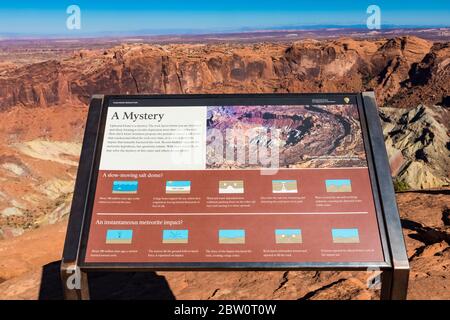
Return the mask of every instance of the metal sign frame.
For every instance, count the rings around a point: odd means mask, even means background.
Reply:
[[[103,271],[155,271],[170,270],[174,271],[249,270],[312,270],[323,271],[327,270],[340,271],[348,270],[353,271],[380,270],[382,283],[381,299],[406,299],[409,274],[409,264],[401,227],[384,139],[378,115],[374,92],[364,92],[362,93],[312,94],[263,94],[175,95],[115,96],[94,96],[91,100],[80,159],[61,266],[61,278],[66,299],[89,299],[88,272]],[[385,262],[325,263],[273,263],[267,262],[223,263],[85,263],[84,261],[97,179],[101,145],[104,133],[106,112],[111,100],[145,100],[145,105],[175,106],[222,105],[252,105],[311,104],[311,101],[319,101],[336,100],[340,101],[349,96],[358,106],[363,137],[382,247]]]

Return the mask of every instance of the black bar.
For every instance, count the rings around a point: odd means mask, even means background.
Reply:
[[[108,106],[114,107],[129,106],[150,106],[154,105],[161,106],[191,106],[214,105],[230,105],[234,104],[251,105],[289,104],[308,105],[321,104],[325,105],[330,104],[357,104],[357,96],[353,93],[349,93],[329,94],[325,93],[319,94],[294,94],[289,94],[199,94],[177,95],[151,95],[107,96]]]
[[[77,261],[79,245],[82,229],[86,203],[86,197],[89,184],[89,179],[91,175],[93,161],[95,153],[95,146],[99,129],[102,104],[103,98],[98,97],[94,97],[91,102],[89,109],[85,132],[82,147],[73,198],[70,213],[62,259],[64,264]]]
[[[386,270],[382,272],[381,277],[381,285],[380,300],[392,300],[392,283],[393,273],[392,269],[390,270]]]

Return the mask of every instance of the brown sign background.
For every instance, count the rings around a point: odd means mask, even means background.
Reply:
[[[261,170],[201,170],[179,171],[99,171],[86,254],[85,262],[220,262],[380,262],[384,261],[369,176],[368,168],[333,168],[327,169],[280,169],[276,175],[261,175]],[[275,240],[275,229],[301,229],[303,242],[294,244],[277,244]],[[219,244],[218,233],[222,229],[245,229],[245,244]],[[132,244],[106,244],[106,230],[133,230]],[[355,229],[359,230],[359,243],[333,243],[332,229]],[[188,243],[180,244],[162,243],[162,234],[164,229],[189,230]],[[225,208],[207,207],[207,197],[222,200],[227,197],[242,198],[249,207],[233,207]],[[112,194],[112,181],[137,180],[139,184],[137,194]],[[221,180],[244,180],[244,194],[219,194],[219,184]],[[298,193],[272,194],[272,180],[297,180]],[[328,179],[351,179],[352,192],[329,193],[324,182]],[[191,180],[191,194],[166,194],[166,181]],[[352,197],[334,199],[325,206],[317,206],[317,197]],[[122,174],[141,175],[138,179],[131,178],[109,177],[108,174]],[[281,202],[275,204],[261,203],[261,197],[276,199]],[[172,204],[175,198],[181,201],[189,199],[189,203]]]

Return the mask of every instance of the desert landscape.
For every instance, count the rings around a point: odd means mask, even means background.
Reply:
[[[428,36],[383,34],[331,37],[263,42],[232,41],[225,43],[220,40],[197,42],[192,39],[168,42],[142,39],[113,41],[39,42],[35,43],[0,41],[0,235],[0,299],[61,299],[58,268],[71,201],[89,100],[92,94],[188,93],[353,92],[375,89],[393,177],[412,269],[409,294],[410,299],[450,298],[449,268],[450,264],[450,169],[449,109],[450,103],[450,46],[447,29]],[[376,299],[379,291],[367,289],[367,273],[299,272],[180,273],[160,272],[144,274],[93,275],[93,298],[235,299]]]

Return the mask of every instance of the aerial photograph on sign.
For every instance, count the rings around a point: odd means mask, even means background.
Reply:
[[[246,152],[250,152],[251,148],[276,143],[279,150],[279,166],[286,168],[310,168],[367,166],[357,106],[352,104],[342,105],[255,106],[232,106],[208,107],[208,131],[219,130],[226,139],[239,139],[243,136],[247,136],[249,145]],[[249,163],[238,163],[228,160],[221,162],[209,161],[209,168],[227,169],[249,167]],[[258,128],[270,130],[274,135],[278,130],[279,138],[268,140],[256,132],[253,136],[252,129]],[[253,167],[261,166],[257,164]]]

